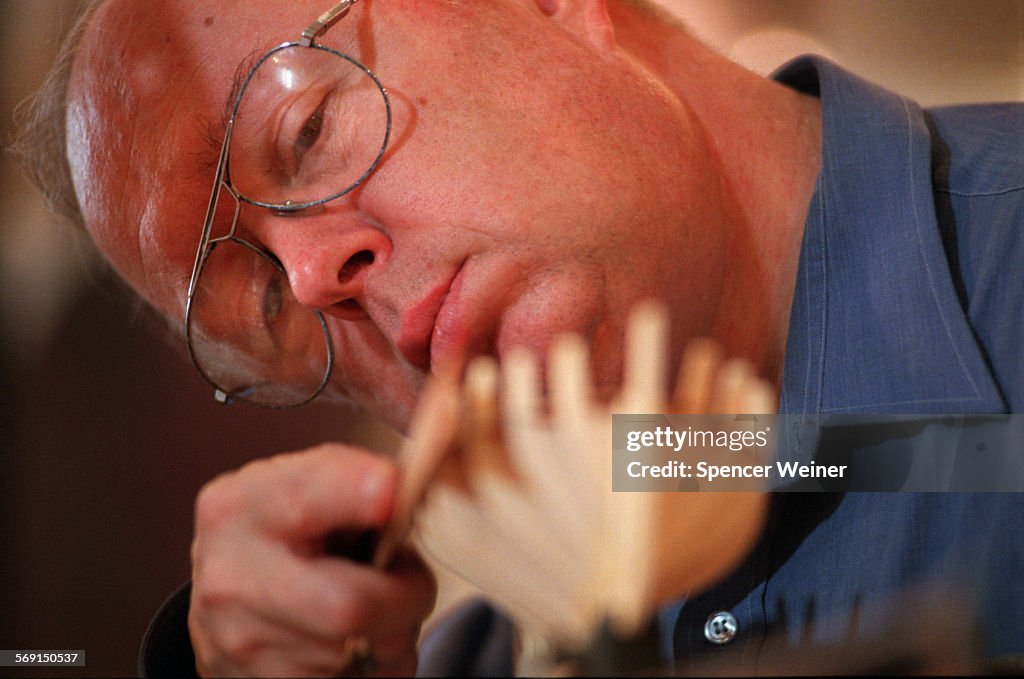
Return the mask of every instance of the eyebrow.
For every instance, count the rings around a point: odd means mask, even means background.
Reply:
[[[204,136],[211,154],[207,164],[211,169],[216,165],[227,128],[228,123],[231,118],[236,101],[249,74],[258,61],[266,53],[266,49],[257,48],[252,51],[239,62],[232,77],[231,85],[219,118],[209,122]]]

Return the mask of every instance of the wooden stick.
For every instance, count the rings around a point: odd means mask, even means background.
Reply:
[[[403,470],[392,519],[381,535],[374,553],[372,562],[375,567],[385,568],[389,565],[411,529],[414,513],[424,497],[431,483],[456,440],[460,417],[459,396],[454,378],[432,378],[424,388],[424,393],[410,428],[410,435],[399,453],[399,463]]]

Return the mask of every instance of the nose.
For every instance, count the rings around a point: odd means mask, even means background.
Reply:
[[[266,242],[285,268],[293,295],[299,303],[346,320],[362,320],[368,318],[365,301],[367,279],[376,267],[381,266],[390,253],[390,239],[376,226],[352,217],[342,216],[333,218],[326,213],[315,217],[279,217],[276,227],[269,230]]]

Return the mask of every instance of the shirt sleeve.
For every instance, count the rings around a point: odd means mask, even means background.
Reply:
[[[165,601],[150,624],[143,640],[139,658],[139,675],[146,679],[189,679],[198,677],[194,653],[188,631],[188,619],[191,584],[190,580],[180,587]]]

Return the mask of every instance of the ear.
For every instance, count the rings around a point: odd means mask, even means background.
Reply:
[[[608,11],[607,0],[534,0],[538,9],[568,31],[602,52],[610,51],[615,45],[615,37],[614,28]]]

